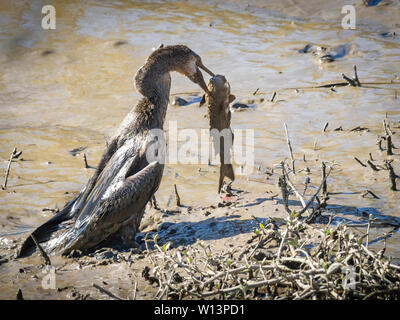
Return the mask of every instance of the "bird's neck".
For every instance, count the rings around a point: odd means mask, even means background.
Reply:
[[[157,63],[147,63],[141,68],[140,68],[135,77],[135,86],[138,92],[143,95],[147,99],[149,107],[142,110],[149,114],[155,121],[154,125],[162,129],[169,101],[170,89],[171,82],[170,71],[171,71],[170,64],[164,61],[162,62],[158,61]]]

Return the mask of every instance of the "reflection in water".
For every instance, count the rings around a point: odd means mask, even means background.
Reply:
[[[40,1],[15,1],[0,4],[0,113],[1,157],[6,160],[15,145],[24,151],[24,161],[14,162],[9,180],[10,189],[0,195],[0,214],[10,214],[20,217],[24,224],[36,225],[47,219],[38,215],[43,207],[62,207],[86,182],[93,172],[83,166],[83,151],[92,167],[96,165],[104,148],[104,143],[139,97],[133,87],[132,77],[154,47],[160,44],[184,43],[198,53],[209,68],[227,77],[238,100],[247,100],[258,87],[258,97],[267,98],[250,112],[232,113],[232,128],[255,129],[255,157],[257,165],[272,167],[288,156],[283,127],[285,121],[290,129],[294,155],[300,167],[318,168],[320,161],[334,161],[340,165],[329,178],[330,191],[339,193],[331,196],[332,203],[351,207],[368,206],[383,214],[398,217],[399,193],[389,191],[385,172],[376,173],[364,169],[353,160],[355,155],[367,160],[369,151],[378,161],[384,158],[375,145],[377,135],[382,133],[382,120],[387,112],[390,119],[399,120],[399,102],[395,95],[396,84],[371,88],[303,89],[324,82],[341,80],[341,73],[351,74],[353,64],[358,66],[360,81],[377,82],[396,80],[400,66],[399,37],[381,37],[382,30],[359,28],[351,32],[342,30],[337,22],[311,22],[274,14],[266,10],[238,10],[236,5],[176,1],[161,4],[153,1],[141,3],[132,2],[72,1],[56,2],[57,30],[42,30],[40,26]],[[198,166],[177,164],[168,166],[157,196],[158,202],[166,204],[176,182],[184,192],[185,201],[193,205],[214,203],[216,199],[215,168],[204,167],[199,174]],[[189,106],[169,108],[167,120],[178,120],[178,128],[207,128],[204,109],[198,108],[199,96],[192,96]],[[333,63],[320,63],[311,56],[297,51],[310,43],[335,48],[337,55]],[[172,93],[201,91],[182,76],[173,74]],[[369,188],[381,199],[364,199],[359,195]],[[317,187],[320,180],[317,168],[310,176],[312,184]],[[394,248],[400,237],[396,235],[387,241],[389,247]],[[369,132],[350,132],[356,126],[369,128]],[[297,183],[302,183],[308,175],[304,172],[299,174]],[[274,91],[279,92],[273,103],[268,101]],[[329,125],[327,132],[321,130],[328,121]],[[334,131],[341,126],[345,131]]]

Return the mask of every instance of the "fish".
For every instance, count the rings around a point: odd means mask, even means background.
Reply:
[[[223,75],[214,75],[208,82],[207,87],[210,93],[205,93],[199,106],[205,104],[207,108],[207,117],[209,120],[210,134],[212,138],[215,154],[220,156],[220,173],[218,187],[218,193],[220,193],[223,185],[224,179],[226,177],[234,181],[235,177],[233,167],[231,161],[231,149],[233,145],[234,135],[231,129],[231,118],[230,103],[234,101],[236,98],[231,92],[230,84]]]

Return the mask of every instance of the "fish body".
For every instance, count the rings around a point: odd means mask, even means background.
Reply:
[[[231,161],[231,149],[233,145],[234,135],[230,127],[231,121],[231,113],[229,105],[236,97],[230,93],[230,84],[223,75],[216,75],[210,79],[207,85],[210,94],[205,94],[202,101],[207,107],[207,116],[209,120],[210,134],[212,137],[215,153],[220,155],[220,173],[218,189],[218,193],[220,193],[225,176],[233,181],[235,178],[233,168]]]

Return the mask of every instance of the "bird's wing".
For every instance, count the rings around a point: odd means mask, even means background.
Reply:
[[[30,254],[35,247],[35,245],[31,237],[33,235],[39,243],[47,241],[52,237],[52,235],[60,229],[64,228],[63,224],[67,223],[77,217],[85,203],[88,197],[92,192],[94,188],[98,183],[99,178],[107,165],[117,150],[117,139],[112,139],[108,145],[104,153],[97,169],[84,188],[79,193],[76,197],[67,203],[63,209],[50,219],[35,229],[25,240],[22,244],[18,253],[18,257],[23,257]]]
[[[161,180],[163,169],[163,165],[155,161],[149,164],[141,170],[130,176],[123,175],[115,178],[111,186],[105,189],[99,194],[97,193],[90,196],[88,200],[88,206],[84,207],[82,213],[77,220],[74,227],[71,231],[63,250],[63,254],[67,254],[74,249],[83,249],[92,247],[117,231],[128,220],[135,219],[134,223],[139,224],[143,210],[146,204],[157,189]],[[126,166],[138,164],[137,158],[127,162]]]

